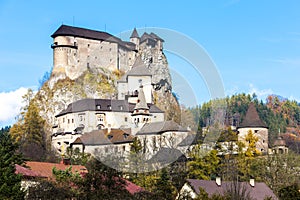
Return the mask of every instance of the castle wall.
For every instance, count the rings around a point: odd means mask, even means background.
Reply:
[[[89,39],[77,37],[69,36],[58,36],[54,38],[53,48],[54,46],[53,55],[53,59],[54,63],[53,72],[54,74],[61,73],[65,73],[68,78],[74,79],[78,78],[82,73],[88,69],[97,70],[101,72],[104,70],[108,70],[112,71],[118,69],[124,71],[128,71],[133,64],[135,60],[135,52],[122,47],[117,43]]]

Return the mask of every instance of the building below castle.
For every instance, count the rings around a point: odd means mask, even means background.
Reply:
[[[124,156],[128,155],[130,151],[130,145],[135,137],[139,139],[143,146],[143,151],[146,157],[150,159],[154,155],[162,148],[177,148],[179,143],[188,136],[189,131],[172,121],[165,121],[164,112],[153,103],[153,94],[152,74],[145,66],[140,58],[137,58],[131,69],[118,81],[118,99],[82,99],[69,104],[66,108],[56,115],[56,122],[53,127],[52,140],[53,147],[58,150],[61,154],[65,154],[67,148],[79,148],[82,152],[86,152],[96,156],[103,156],[112,154],[120,154]]]

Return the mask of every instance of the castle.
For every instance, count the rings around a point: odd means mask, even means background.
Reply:
[[[53,74],[59,76],[64,75],[73,80],[77,78],[85,71],[90,68],[91,69],[103,68],[111,70],[120,70],[125,72],[132,68],[138,54],[143,50],[149,48],[157,53],[161,52],[162,54],[164,40],[153,33],[144,33],[140,38],[136,29],[134,29],[130,38],[130,42],[124,41],[117,37],[105,32],[97,31],[88,29],[69,26],[65,25],[61,25],[51,36],[54,40],[51,46],[53,50]],[[149,57],[150,63],[157,63],[160,56]]]
[[[161,148],[176,148],[181,141],[189,134],[189,131],[172,121],[165,121],[165,113],[153,103],[153,92],[157,86],[153,80],[154,75],[147,66],[147,63],[154,64],[161,62],[160,55],[163,55],[163,39],[153,33],[144,33],[140,38],[135,28],[130,36],[130,42],[123,41],[116,37],[104,32],[62,25],[52,36],[54,40],[52,47],[54,64],[52,75],[59,77],[68,77],[71,79],[76,79],[84,72],[89,69],[94,70],[100,70],[104,68],[111,71],[118,70],[126,72],[117,83],[118,94],[116,99],[81,99],[70,104],[63,110],[56,115],[56,121],[53,127],[52,140],[52,144],[61,154],[65,154],[67,147],[78,148],[82,151],[94,154],[120,153],[125,154],[130,152],[130,145],[133,141],[134,137],[138,137],[143,142],[144,151],[149,158],[159,152]],[[155,52],[155,56],[145,59],[144,52],[149,50]],[[162,74],[159,76],[166,76],[166,74]]]

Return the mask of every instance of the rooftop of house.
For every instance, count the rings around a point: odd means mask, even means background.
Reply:
[[[28,161],[26,164],[29,168],[26,168],[22,166],[18,165],[16,165],[16,169],[15,173],[18,174],[22,174],[24,178],[25,177],[36,178],[43,178],[54,179],[53,170],[54,166],[57,169],[61,170],[65,170],[70,167],[72,167],[72,172],[74,173],[78,172],[79,173],[81,172],[88,173],[87,169],[83,166],[79,165],[70,165],[54,163]],[[125,179],[124,180],[126,184],[126,189],[130,194],[134,194],[140,192],[145,191],[143,188]]]
[[[112,129],[110,130],[106,129],[103,129],[99,130],[95,130],[86,133],[80,137],[77,138],[71,145],[79,144],[90,145],[107,145],[112,144],[129,143],[133,142],[133,137],[131,134],[131,129]]]
[[[150,158],[150,159],[146,162],[151,164],[158,163],[163,164],[163,165],[172,163],[176,161],[180,162],[184,162],[188,160],[187,159],[185,155],[179,150],[174,148],[167,148],[163,147],[159,149],[159,150],[154,156]]]
[[[178,132],[188,132],[188,130],[184,128],[175,122],[173,121],[159,121],[161,122],[146,123],[137,133],[137,135],[142,135],[157,134],[161,134],[165,132],[173,131]]]
[[[238,128],[248,128],[255,127],[268,128],[268,127],[260,118],[253,102],[252,101],[249,105],[247,112],[245,116],[245,117],[242,122],[239,126]]]
[[[222,195],[231,188],[234,187],[233,182],[223,181],[220,186],[216,184],[216,181],[201,180],[193,179],[187,179],[187,182],[191,187],[196,194],[199,194],[200,190],[199,189],[200,187],[204,189],[208,194],[210,197],[214,194],[218,194]],[[262,182],[257,182],[252,186],[247,182],[239,182],[240,186],[239,184],[241,190],[245,189],[250,195],[253,199],[258,200],[265,199],[265,197],[271,197],[275,200],[277,200],[278,199],[271,189],[264,183]]]
[[[83,28],[65,25],[61,25],[51,36],[53,38],[54,38],[58,36],[71,36],[89,39],[104,41],[112,42],[113,43],[117,43],[122,46],[130,50],[135,50],[135,44],[121,40],[121,39],[110,34],[106,32],[99,31]]]
[[[55,116],[58,117],[67,114],[88,111],[97,111],[118,112],[131,112],[131,114],[134,110],[135,104],[129,103],[125,100],[121,100],[103,99],[83,99],[76,101],[68,105],[66,109],[63,110],[58,114]],[[163,113],[163,111],[159,109],[156,105],[152,104],[147,104],[149,108],[149,112],[152,113]]]
[[[70,165],[62,163],[56,163],[40,162],[28,161],[25,163],[28,168],[23,167],[18,165],[16,165],[16,173],[18,174],[22,174],[28,177],[36,177],[43,178],[54,179],[54,176],[52,171],[54,167],[57,169],[61,170],[65,170],[70,167],[72,168],[72,172],[75,173],[79,173],[86,172],[86,167],[85,167],[81,165]]]

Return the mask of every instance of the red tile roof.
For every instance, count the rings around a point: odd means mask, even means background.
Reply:
[[[24,167],[17,164],[14,166],[16,166],[16,170],[15,173],[17,174],[21,174],[25,177],[42,177],[42,175],[36,172]]]
[[[45,177],[49,179],[54,179],[54,175],[53,175],[52,171],[54,167],[59,170],[65,170],[70,167],[72,167],[72,172],[75,173],[87,172],[85,167],[81,165],[68,165],[60,163],[56,163],[38,162],[29,161],[25,163],[30,169],[32,171],[35,173],[39,174],[39,177]]]
[[[134,194],[140,192],[145,191],[143,188],[127,180],[125,180],[126,184],[126,189],[130,194]]]

